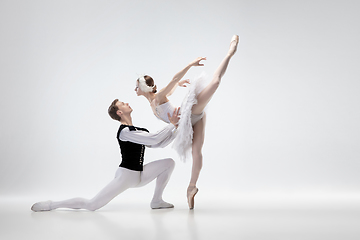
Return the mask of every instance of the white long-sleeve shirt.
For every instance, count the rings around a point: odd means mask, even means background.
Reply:
[[[130,131],[129,128],[126,128],[121,131],[119,138],[122,141],[127,141],[145,145],[148,147],[155,148],[161,148],[165,147],[173,141],[176,136],[176,127],[172,124],[170,124],[161,130],[155,133],[149,133],[145,131],[140,131],[138,130],[134,131]]]

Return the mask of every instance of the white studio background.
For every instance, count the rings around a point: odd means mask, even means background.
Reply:
[[[1,107],[0,196],[44,196],[50,199],[54,196],[70,197],[79,196],[90,197],[112,179],[120,160],[119,148],[115,137],[119,125],[107,115],[107,109],[113,99],[117,98],[132,105],[134,124],[155,131],[166,125],[154,117],[146,99],[135,95],[135,81],[138,75],[143,73],[151,75],[159,88],[164,87],[171,78],[189,62],[199,56],[207,56],[205,67],[192,68],[186,76],[190,79],[205,71],[210,77],[226,53],[233,34],[239,34],[241,39],[238,51],[231,61],[220,87],[208,107],[205,145],[203,149],[204,167],[198,183],[203,195],[227,191],[229,198],[245,193],[263,192],[337,194],[358,194],[360,190],[360,128],[360,84],[359,79],[360,43],[360,4],[355,1],[117,1],[0,1],[1,45],[0,98]],[[184,198],[190,174],[191,163],[181,163],[171,146],[164,149],[147,149],[146,161],[172,156],[178,163],[166,192],[166,199]],[[178,89],[170,99],[179,105],[187,89]],[[132,192],[145,195],[150,200],[152,186]]]

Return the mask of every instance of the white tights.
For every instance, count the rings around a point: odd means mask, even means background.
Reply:
[[[163,191],[167,184],[174,168],[175,162],[169,158],[152,162],[145,165],[142,172],[130,170],[125,168],[119,167],[115,174],[115,178],[92,199],[77,198],[61,201],[51,201],[50,210],[58,208],[86,209],[92,211],[94,211],[104,206],[121,193],[127,189],[141,187],[149,183],[157,177],[154,195],[151,203],[160,204],[165,203],[162,198]]]

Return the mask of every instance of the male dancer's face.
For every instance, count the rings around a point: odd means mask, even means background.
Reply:
[[[120,111],[124,114],[130,114],[133,110],[129,105],[128,103],[124,103],[124,102],[119,101],[117,102],[116,103],[117,108],[118,106],[118,111]]]

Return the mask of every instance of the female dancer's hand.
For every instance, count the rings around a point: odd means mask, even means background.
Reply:
[[[181,87],[186,87],[188,86],[184,84],[190,84],[190,83],[189,79],[185,79],[187,80],[183,80],[179,81],[178,85]]]
[[[204,66],[204,64],[200,63],[200,61],[205,60],[206,60],[206,57],[199,57],[193,61],[188,65],[193,66]]]
[[[171,114],[167,113],[167,114],[170,122],[177,128],[178,125],[177,125],[180,118],[180,106],[179,108],[175,108],[172,116],[169,115]]]

